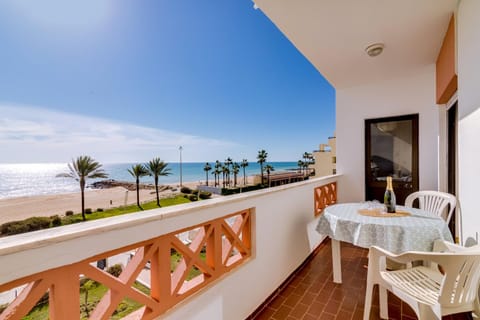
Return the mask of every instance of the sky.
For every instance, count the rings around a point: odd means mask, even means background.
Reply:
[[[311,152],[335,133],[335,90],[260,10],[255,10],[250,0],[171,1],[159,0],[85,0],[79,1],[49,0],[5,0],[0,3],[0,163],[67,162],[80,155],[89,155],[101,162],[145,162],[156,156],[168,162],[178,162],[181,144],[183,162],[223,161],[227,157],[254,161],[259,150],[266,149],[269,161],[297,161],[305,151]]]

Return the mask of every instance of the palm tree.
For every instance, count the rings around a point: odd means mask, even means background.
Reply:
[[[303,153],[302,158],[306,161],[309,159],[310,155],[308,152],[304,152],[304,155]]]
[[[257,159],[257,163],[259,163],[261,167],[261,183],[263,186],[264,180],[264,172],[263,165],[266,161],[268,154],[265,150],[261,149],[263,150],[258,151]]]
[[[297,164],[299,168],[300,172],[300,174],[303,170],[304,165],[304,161],[300,160],[298,160]]]
[[[246,176],[245,169],[248,165],[248,161],[247,159],[243,159],[241,164],[240,165],[243,169],[243,177],[244,183],[242,184],[246,185]]]
[[[219,160],[216,160],[214,168],[215,178],[215,186],[219,185],[220,183],[220,173],[222,173],[221,166],[221,164]],[[217,181],[217,176],[218,178],[218,184]]]
[[[217,185],[217,178],[218,170],[214,168],[212,172],[212,175],[214,175],[214,187],[218,186]]]
[[[81,194],[81,198],[82,216],[84,222],[86,220],[85,211],[85,205],[84,192],[86,184],[86,180],[89,178],[95,179],[96,178],[107,178],[108,176],[101,167],[102,165],[89,156],[80,156],[75,159],[72,159],[72,162],[67,165],[70,171],[69,173],[62,173],[57,175],[57,177],[67,177],[72,178],[79,182],[80,186]]]
[[[307,160],[305,163],[304,161],[305,172],[305,176],[307,176],[308,178],[309,174],[309,163]]]
[[[220,167],[219,169],[222,174],[222,185],[224,189],[226,186],[226,182],[225,175],[226,167],[224,166]],[[220,183],[220,177],[219,179],[219,185]]]
[[[309,153],[309,158],[310,164],[315,164],[315,159],[313,154],[311,153]]]
[[[146,168],[149,173],[149,175],[154,177],[155,189],[156,190],[157,206],[161,207],[160,203],[159,198],[158,184],[159,176],[167,176],[171,174],[170,169],[171,168],[167,168],[168,164],[163,161],[158,157],[153,159],[146,164]]]
[[[129,169],[127,169],[131,176],[135,178],[136,180],[136,188],[137,202],[137,206],[141,209],[139,198],[139,188],[140,178],[149,174],[148,170],[146,169],[144,165],[140,164],[135,164]]]
[[[237,176],[239,172],[240,168],[240,165],[236,162],[232,164],[232,170],[234,177],[234,188],[237,184]]]
[[[274,172],[274,167],[272,165],[268,164],[265,166],[265,170],[267,173],[267,181],[269,187],[270,185],[270,174],[273,170]]]
[[[227,180],[226,182],[226,177],[229,176],[230,172],[230,171],[227,165],[223,165],[225,166],[222,166],[223,178],[223,185],[224,189],[226,186]]]
[[[212,174],[214,174],[214,177],[215,181],[214,185],[216,188],[218,184],[219,186],[219,182],[217,184],[217,177],[219,181],[219,177],[219,176],[221,172],[219,168],[214,168]]]
[[[229,170],[228,175],[228,180],[227,178],[228,184],[229,186],[230,184],[230,174],[231,170],[230,169],[230,165],[234,164],[233,163],[233,160],[229,157],[225,160],[224,164],[226,165]]]
[[[309,175],[309,169],[308,171],[309,165],[314,163],[313,159],[313,155],[311,153],[305,152],[304,153],[302,156],[304,160],[304,164],[303,165],[305,168],[305,174],[308,175]]]
[[[206,173],[206,186],[208,186],[208,172],[212,169],[211,165],[207,162],[204,167],[203,169]]]

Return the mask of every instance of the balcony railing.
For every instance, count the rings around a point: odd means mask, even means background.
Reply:
[[[337,203],[337,182],[331,182],[317,187],[314,190],[315,212],[314,211],[315,216],[320,215],[324,209],[328,206]]]
[[[50,319],[77,319],[80,313],[80,283],[90,278],[108,288],[100,301],[89,313],[90,319],[109,319],[126,297],[139,303],[138,309],[124,318],[133,319],[152,319],[162,315],[166,318],[202,319],[207,318],[244,319],[254,311],[303,261],[323,239],[315,230],[315,220],[312,214],[319,209],[311,197],[319,192],[314,189],[337,182],[337,176],[330,176],[248,193],[159,209],[3,238],[0,242],[0,293],[17,289],[16,297],[0,315],[0,319],[22,319],[47,292]],[[96,267],[96,261],[122,255],[128,258],[120,275],[115,277]],[[137,280],[149,286],[147,294],[132,286]],[[176,266],[171,265],[172,253],[179,257]]]

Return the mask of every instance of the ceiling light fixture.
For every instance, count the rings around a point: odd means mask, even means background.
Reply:
[[[365,48],[366,53],[371,57],[375,57],[379,55],[383,52],[384,48],[385,47],[383,43],[376,43],[371,45],[370,45]]]

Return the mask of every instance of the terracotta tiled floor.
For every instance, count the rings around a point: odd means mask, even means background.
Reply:
[[[343,284],[334,284],[332,280],[331,248],[329,239],[321,245],[316,254],[294,277],[291,282],[278,290],[278,295],[269,302],[262,311],[257,314],[254,319],[294,320],[299,319],[309,320],[320,319],[324,320],[335,319],[341,320],[362,319],[364,307],[368,250],[356,247],[342,242],[342,266]],[[407,320],[416,319],[414,312],[409,307],[394,296],[389,293],[389,319]],[[375,290],[370,319],[379,319],[378,290]],[[468,315],[462,314],[443,318],[450,320],[469,319]]]

